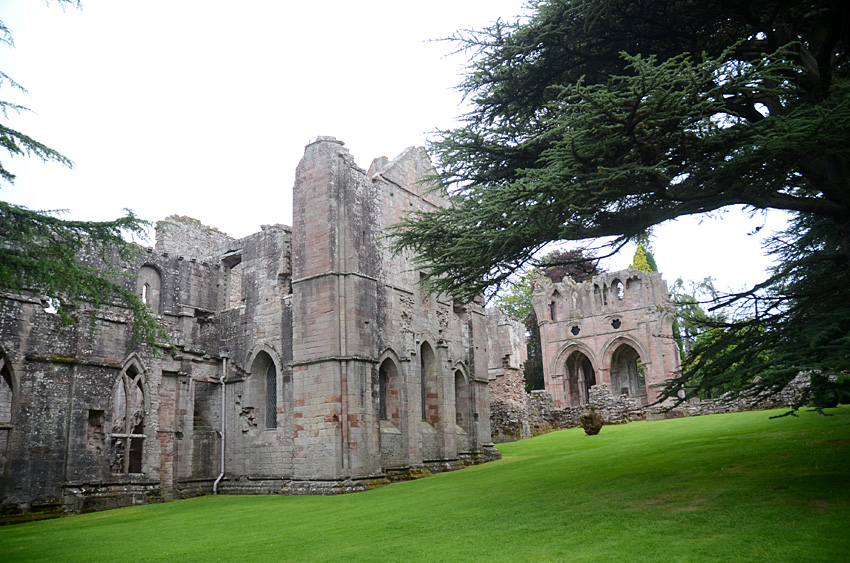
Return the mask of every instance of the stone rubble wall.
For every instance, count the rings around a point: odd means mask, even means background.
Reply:
[[[593,386],[589,393],[589,404],[600,411],[607,424],[618,424],[641,420],[655,420],[712,414],[787,407],[795,404],[808,386],[809,374],[800,374],[784,390],[769,397],[757,395],[743,397],[702,400],[696,399],[671,409],[658,406],[642,406],[638,398],[621,395],[614,395],[605,384]],[[491,401],[491,420],[492,438],[495,443],[511,442],[566,428],[580,427],[579,418],[586,406],[556,408],[548,391],[534,391],[526,394],[523,402],[497,397]]]
[[[683,405],[682,409],[685,416],[695,416],[709,414],[716,414],[752,410],[764,410],[774,408],[787,407],[796,404],[809,385],[810,377],[808,373],[801,373],[780,392],[767,397],[760,395],[754,395],[735,398],[723,397],[716,399],[694,399]]]
[[[219,255],[229,250],[228,246],[236,240],[215,228],[203,224],[199,221],[190,217],[177,215],[172,215],[156,223],[156,252],[169,254],[189,259],[216,261]]]

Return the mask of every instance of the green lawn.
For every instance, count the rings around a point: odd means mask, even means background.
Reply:
[[[468,560],[633,562],[638,561],[850,561],[850,407],[840,407],[831,418],[803,411],[797,418],[768,419],[779,411],[729,414],[604,427],[599,436],[586,437],[580,429],[562,431],[499,447],[505,456],[501,461],[357,494],[332,497],[270,497],[220,496],[109,511],[0,528],[0,561],[368,561],[464,561]]]

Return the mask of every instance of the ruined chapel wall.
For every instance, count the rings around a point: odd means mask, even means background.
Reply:
[[[567,278],[563,282],[554,284],[542,277],[535,287],[533,302],[539,320],[546,389],[552,394],[556,408],[562,408],[576,401],[575,391],[567,379],[567,359],[576,350],[587,357],[592,365],[597,384],[612,385],[612,359],[619,348],[624,345],[632,348],[638,353],[645,376],[645,402],[654,401],[664,381],[672,377],[679,366],[678,349],[672,336],[673,308],[666,285],[659,273],[630,269],[602,274],[580,285]]]
[[[227,274],[226,269],[238,260],[238,268],[231,269],[230,276],[239,275],[237,300],[231,291],[222,291],[229,301],[222,302],[221,307],[226,307],[220,314],[221,347],[229,355],[226,411],[228,435],[225,466],[230,474],[281,479],[292,478],[293,451],[292,320],[291,295],[291,228],[281,225],[267,225],[259,232],[233,242],[222,263],[223,277]],[[274,364],[276,383],[273,391],[268,389],[267,375],[270,363]],[[270,428],[268,418],[270,409],[276,424]],[[227,490],[228,483],[223,483],[223,490]],[[268,393],[274,393],[270,401]]]
[[[426,340],[435,350],[441,363],[441,380],[438,391],[442,422],[436,426],[444,456],[452,457],[469,448],[477,449],[482,442],[489,442],[489,418],[476,416],[489,410],[487,363],[486,318],[481,303],[460,303],[444,295],[429,295],[420,284],[423,273],[413,266],[412,256],[408,254],[394,254],[387,247],[389,241],[380,238],[382,278],[388,312],[383,330],[385,344],[404,357],[411,359],[409,377],[415,381],[419,360],[419,348]],[[389,164],[377,158],[367,173],[376,187],[376,204],[380,211],[379,219],[381,232],[395,224],[412,211],[429,211],[448,205],[444,190],[436,189],[430,177],[436,174],[423,148],[412,146]],[[464,397],[458,398],[455,382],[458,373],[462,374],[467,390],[468,402],[464,404]],[[421,406],[416,404],[417,393],[413,392],[408,407],[415,412],[421,411]],[[423,427],[423,436],[427,437],[430,429]],[[455,414],[455,407],[468,411]],[[427,446],[423,446],[425,456],[429,455]]]
[[[186,393],[192,378],[207,378],[218,371],[210,355],[218,354],[218,336],[213,324],[201,322],[215,307],[217,269],[215,265],[143,248],[127,262],[92,249],[79,259],[88,266],[117,268],[130,274],[120,279],[130,291],[143,296],[142,284],[147,282],[149,303],[165,327],[178,353],[157,354],[134,341],[130,312],[117,306],[101,311],[91,325],[86,307],[77,310],[78,325],[63,325],[57,316],[47,312],[38,296],[4,295],[0,302],[0,343],[14,377],[14,405],[7,461],[9,472],[3,480],[0,503],[62,505],[75,510],[104,508],[159,498],[163,491],[170,491],[181,476],[181,463],[191,460],[191,449],[183,438],[191,439],[191,397]],[[131,475],[115,469],[111,435],[117,431],[114,416],[122,370],[131,365],[142,374],[144,425],[140,464]]]
[[[156,251],[182,257],[186,259],[195,259],[199,260],[216,258],[221,254],[227,251],[229,245],[234,239],[212,227],[204,225],[199,221],[187,216],[172,215],[156,223]]]
[[[477,449],[479,426],[489,434],[488,420],[472,425],[476,412],[487,412],[486,365],[483,311],[479,305],[455,304],[452,300],[423,292],[419,285],[420,273],[411,267],[410,256],[395,256],[386,248],[385,229],[413,209],[432,209],[443,202],[418,182],[432,169],[422,149],[409,149],[391,163],[379,158],[368,173],[357,167],[348,151],[334,138],[321,138],[307,147],[298,169],[295,192],[293,243],[293,369],[295,374],[296,448],[308,449],[307,459],[296,462],[295,474],[329,479],[348,471],[358,475],[379,474],[383,465],[399,468],[455,459],[472,444]],[[379,369],[383,360],[392,363],[392,387],[402,416],[389,420],[379,420]],[[435,379],[426,383],[427,413],[423,416],[423,349],[427,348]],[[462,413],[457,413],[457,390],[463,397]]]
[[[80,511],[210,492],[219,470],[221,407],[224,403],[226,473],[218,488],[224,492],[339,492],[357,489],[356,480],[384,478],[392,472],[440,470],[492,457],[480,449],[490,441],[486,323],[482,303],[463,304],[421,292],[408,257],[391,256],[382,241],[383,230],[409,210],[443,204],[439,196],[423,192],[417,179],[431,167],[421,149],[410,149],[373,177],[357,167],[338,141],[321,140],[308,147],[297,174],[294,229],[274,224],[238,241],[189,219],[174,216],[159,226],[157,247],[143,250],[129,263],[111,264],[127,272],[126,287],[146,298],[168,332],[172,348],[159,355],[133,342],[130,312],[117,306],[100,313],[90,334],[84,307],[78,327],[61,325],[36,296],[0,295],[0,352],[12,382],[12,421],[0,425],[8,450],[0,483],[0,502],[58,504]],[[137,468],[117,471],[110,452],[117,433],[113,419],[117,385],[126,373],[142,376],[143,402],[144,434]],[[379,365],[391,358],[401,416],[392,422],[379,420]],[[426,344],[431,351],[436,378],[426,385],[428,419],[423,421],[421,368]],[[269,403],[269,363],[275,364],[274,395]],[[101,257],[93,253],[80,258],[96,267]]]
[[[142,350],[130,354],[132,328],[121,315],[100,315],[92,326],[83,312],[78,326],[62,324],[57,316],[46,312],[39,300],[6,295],[0,302],[0,342],[14,377],[15,402],[8,455],[8,470],[0,488],[0,502],[39,505],[64,505],[72,509],[108,507],[86,498],[85,488],[129,487],[140,501],[159,494],[161,483],[170,484],[172,475],[163,473],[172,457],[161,449],[161,440],[173,439],[173,427],[166,427],[158,421],[162,408],[159,394],[163,366],[168,359]],[[144,447],[139,474],[131,477],[111,467],[110,433],[114,432],[115,394],[122,370],[131,361],[142,369],[145,407]],[[120,503],[125,499],[119,494],[110,501]],[[172,362],[170,369],[175,372],[180,368]]]

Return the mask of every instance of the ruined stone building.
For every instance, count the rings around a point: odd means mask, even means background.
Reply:
[[[543,276],[536,278],[532,304],[539,320],[545,383],[546,390],[551,394],[555,408],[560,409],[588,404],[593,385],[605,386],[614,395],[624,395],[637,399],[644,405],[655,402],[665,382],[675,376],[680,367],[679,351],[673,336],[674,309],[666,284],[659,273],[630,268],[622,271],[602,274],[579,285],[568,277],[558,284]]]
[[[381,234],[408,211],[434,209],[447,201],[422,181],[432,169],[423,149],[409,148],[392,162],[377,158],[367,172],[357,167],[340,141],[322,136],[308,146],[295,174],[293,226],[272,225],[239,240],[184,217],[172,217],[158,225],[156,246],[142,251],[134,264],[125,264],[126,282],[161,318],[175,347],[159,352],[132,345],[129,312],[116,307],[91,319],[83,309],[77,326],[63,326],[38,296],[3,294],[0,303],[0,498],[5,505],[59,505],[78,511],[210,492],[269,493],[327,493],[358,490],[393,480],[493,458],[489,420],[487,322],[482,303],[462,303],[423,292],[418,283],[422,273],[412,268],[409,255],[391,255]],[[579,349],[594,363],[598,357],[583,345]],[[624,336],[632,318],[622,313]],[[631,345],[644,354],[644,339]]]

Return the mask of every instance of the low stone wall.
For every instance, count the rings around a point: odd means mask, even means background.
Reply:
[[[804,373],[799,375],[794,379],[780,392],[766,396],[760,395],[741,396],[736,398],[722,397],[715,399],[693,399],[682,406],[685,416],[693,416],[753,410],[762,410],[774,408],[788,407],[797,403],[810,384],[810,374]]]
[[[627,422],[638,419],[643,419],[645,407],[641,405],[640,399],[623,395],[613,395],[610,389],[605,385],[594,385],[589,392],[589,404],[594,406],[600,412],[607,423],[612,423]]]
[[[600,412],[607,424],[617,424],[640,420],[654,420],[722,413],[785,407],[795,404],[809,384],[809,374],[800,374],[781,392],[767,397],[759,395],[708,400],[696,399],[671,409],[658,406],[647,407],[640,404],[640,399],[623,395],[614,395],[606,385],[594,385],[589,392],[589,404]],[[554,408],[552,397],[547,391],[533,391],[525,394],[525,403],[497,398],[491,401],[491,417],[492,439],[494,443],[510,442],[561,429],[580,426],[579,417],[586,407],[569,407],[562,409]]]
[[[499,398],[490,400],[490,415],[492,442],[497,443],[511,442],[529,437],[528,424],[529,418],[525,404]]]

